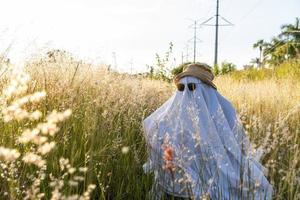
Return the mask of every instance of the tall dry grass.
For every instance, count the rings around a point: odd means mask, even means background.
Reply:
[[[231,100],[239,112],[245,128],[253,143],[264,148],[264,155],[263,164],[268,168],[269,172],[268,178],[275,187],[276,194],[274,199],[300,199],[300,164],[299,160],[300,136],[300,82],[296,79],[279,79],[275,77],[258,81],[254,81],[247,79],[237,81],[229,76],[224,76],[216,78],[216,84],[220,86],[220,92],[229,99]]]
[[[26,91],[28,93],[33,93],[37,91],[45,91],[47,94],[43,100],[39,102],[38,107],[44,117],[51,110],[56,109],[62,111],[71,108],[72,114],[68,119],[59,123],[59,130],[51,139],[56,145],[44,158],[47,167],[43,169],[44,178],[35,173],[38,169],[34,166],[21,164],[10,178],[14,184],[10,184],[5,173],[10,173],[8,167],[12,164],[18,165],[19,158],[8,165],[2,160],[0,167],[0,197],[10,199],[14,197],[21,199],[26,196],[26,192],[37,180],[39,193],[44,193],[43,199],[53,198],[53,191],[49,185],[52,177],[64,177],[63,182],[66,186],[60,189],[62,195],[80,199],[73,194],[84,194],[90,184],[96,184],[95,188],[91,195],[91,199],[147,199],[153,176],[143,174],[142,165],[146,160],[146,149],[141,126],[141,121],[170,97],[175,88],[172,84],[159,81],[154,81],[138,76],[122,75],[108,71],[102,66],[95,66],[68,58],[51,57],[33,61],[25,67],[32,78]],[[295,199],[300,198],[300,173],[299,169],[300,153],[299,122],[300,118],[299,111],[297,106],[300,100],[299,81],[290,79],[282,80],[270,79],[256,82],[250,81],[237,81],[228,76],[216,78],[219,90],[223,95],[232,101],[238,111],[252,142],[258,146],[264,147],[264,157],[262,161],[269,170],[268,178],[275,187],[275,199]],[[20,154],[26,153],[26,145],[21,147],[15,142],[22,133],[22,129],[27,124],[17,122],[7,123],[1,122],[1,134],[0,146],[17,149]],[[88,170],[82,175],[83,181],[70,182],[72,176],[63,172],[60,167],[65,160],[58,161],[61,157],[68,160],[66,165],[76,168],[81,167]],[[14,194],[10,188],[16,188],[21,193]],[[3,79],[1,89],[7,84]],[[36,174],[29,179],[30,174]]]

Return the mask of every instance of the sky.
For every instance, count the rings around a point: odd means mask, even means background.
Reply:
[[[12,0],[6,1],[0,0],[1,9],[0,16],[0,53],[6,54],[14,64],[21,64],[32,57],[39,56],[52,49],[62,49],[72,53],[76,57],[90,62],[111,64],[116,70],[123,71],[139,72],[147,70],[146,65],[152,65],[156,63],[155,54],[163,56],[169,47],[169,42],[173,43],[173,52],[169,65],[174,66],[181,64],[183,55],[183,61],[192,61],[193,44],[190,40],[193,36],[193,29],[189,28],[194,20],[199,20],[199,24],[215,14],[216,0],[105,0]],[[300,0],[220,0],[220,15],[235,25],[220,27],[219,32],[219,54],[218,58],[219,64],[224,61],[232,62],[240,68],[244,65],[249,63],[251,59],[259,56],[259,51],[252,48],[253,43],[260,39],[268,41],[274,36],[280,33],[280,25],[288,23],[294,23],[296,17],[300,17]],[[214,26],[202,26],[197,31],[197,37],[202,41],[197,44],[197,50],[196,61],[205,62],[212,65],[214,57]],[[220,20],[221,25],[227,22]]]

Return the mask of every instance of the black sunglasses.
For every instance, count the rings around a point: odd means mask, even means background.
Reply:
[[[188,83],[187,85],[190,91],[194,91],[196,88],[196,84],[194,83]],[[176,85],[178,90],[180,91],[184,91],[185,85],[181,83],[180,83]]]

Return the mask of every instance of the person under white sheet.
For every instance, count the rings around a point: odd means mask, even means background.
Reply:
[[[214,77],[209,66],[202,63],[195,63],[190,65],[173,79],[178,89],[165,103],[143,121],[144,134],[148,149],[149,156],[148,160],[143,167],[145,172],[154,172],[154,181],[152,189],[150,192],[152,199],[160,199],[165,195],[179,198],[202,199],[206,197],[210,197],[210,199],[232,199],[236,200],[245,199],[272,199],[273,188],[266,178],[267,172],[266,168],[261,164],[238,118],[235,110],[231,103],[218,92],[216,87],[212,81]]]

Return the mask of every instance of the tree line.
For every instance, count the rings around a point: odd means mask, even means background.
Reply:
[[[258,40],[254,45],[253,43],[253,48],[258,49],[260,53],[258,58],[253,59],[252,62],[253,64],[257,64],[258,67],[273,66],[277,66],[285,61],[290,59],[299,58],[300,52],[300,18],[296,18],[295,23],[293,24],[285,24],[281,26],[281,33],[274,37],[268,42],[262,39]]]

